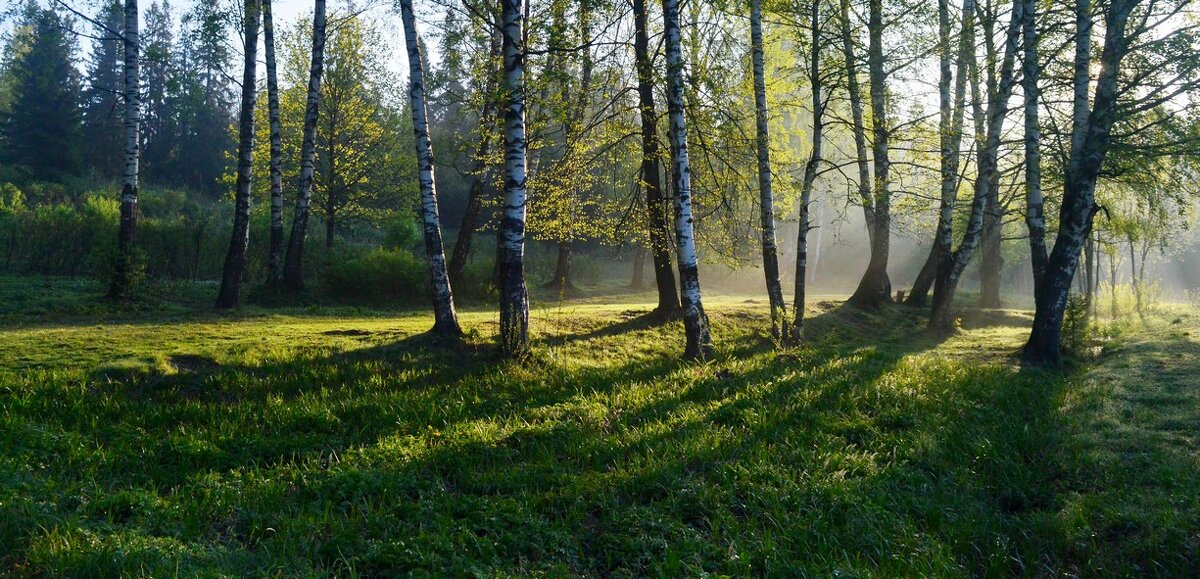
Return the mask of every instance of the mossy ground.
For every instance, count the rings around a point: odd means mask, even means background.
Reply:
[[[970,313],[960,334],[942,340],[922,334],[922,312],[899,306],[864,314],[823,298],[814,303],[805,346],[780,352],[766,338],[766,304],[732,296],[708,300],[719,357],[705,365],[679,362],[682,326],[647,320],[649,295],[585,299],[535,308],[533,356],[516,364],[494,354],[495,313],[480,309],[462,313],[468,336],[462,345],[436,345],[420,334],[431,324],[426,313],[332,308],[247,309],[227,317],[210,312],[206,287],[183,286],[160,298],[118,308],[99,301],[96,284],[7,278],[0,283],[0,572],[16,575],[145,576],[341,575],[636,576],[1191,575],[1200,567],[1200,391],[1200,314],[1182,308],[1132,324],[1108,341],[1099,357],[1068,373],[1020,372],[1015,363],[1029,317],[1019,310]]]

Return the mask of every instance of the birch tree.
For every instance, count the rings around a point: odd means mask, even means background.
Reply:
[[[502,0],[501,18],[503,66],[503,87],[505,103],[505,200],[499,233],[500,343],[502,352],[510,356],[519,356],[528,351],[528,297],[524,271],[524,254],[527,183],[527,160],[525,114],[525,71],[524,0]]]
[[[326,0],[315,0],[314,8],[311,61],[306,103],[300,163],[301,168],[296,206],[284,264],[284,282],[292,291],[299,291],[304,285],[303,254],[313,188],[317,124],[319,111],[322,77],[324,69],[324,51],[326,39]]]
[[[282,126],[280,116],[279,91],[276,61],[274,27],[272,11],[272,0],[261,0],[267,85],[270,151],[269,156],[270,188],[270,234],[268,256],[268,285],[277,285],[283,281],[284,226],[283,219],[282,164]]]
[[[418,161],[418,177],[421,200],[421,214],[423,222],[426,257],[429,262],[435,322],[432,332],[439,335],[459,336],[462,332],[457,320],[442,239],[435,178],[435,162],[429,132],[424,80],[424,64],[415,24],[412,0],[400,0],[401,13],[406,41],[409,71],[411,108]]]
[[[698,270],[698,260],[694,235],[694,219],[692,211],[691,182],[685,113],[684,65],[681,44],[680,16],[678,0],[663,0],[664,22],[664,41],[667,65],[669,136],[671,147],[673,191],[675,211],[675,224],[683,315],[686,337],[685,358],[705,360],[713,356],[713,348],[708,319],[703,308]]]
[[[243,17],[244,51],[244,62],[239,119],[238,161],[235,198],[234,221],[230,244],[225,260],[221,285],[216,306],[225,309],[237,307],[240,302],[240,293],[249,242],[251,180],[253,169],[254,123],[254,113],[257,89],[256,84],[259,11],[259,0],[245,0]]]
[[[772,337],[784,343],[790,342],[791,327],[788,322],[780,277],[775,228],[775,206],[772,185],[772,173],[770,157],[770,140],[763,42],[761,0],[750,0],[751,56],[754,80],[757,163],[760,211],[760,220],[763,266],[770,307]],[[801,215],[801,231],[805,229],[806,209],[802,200]],[[798,275],[801,264],[802,257],[798,257]]]
[[[138,192],[140,141],[141,102],[139,76],[139,16],[137,0],[124,0],[124,30],[121,36],[124,43],[124,164],[116,265],[109,292],[110,296],[116,298],[128,297],[131,287],[135,235],[138,216]]]
[[[1025,218],[1028,230],[1035,297],[1040,293],[1041,282],[1048,258],[1045,239],[1046,231],[1043,196],[1041,186],[1041,162],[1039,116],[1039,93],[1040,66],[1038,60],[1037,13],[1037,0],[1024,0],[1024,17],[1022,25],[1023,56],[1022,63],[1022,84],[1024,96],[1024,132],[1026,205]],[[1087,5],[1086,0],[1079,0],[1080,4]]]
[[[646,0],[633,0],[633,13],[635,33],[634,43],[635,63],[637,74],[641,137],[641,153],[640,178],[645,189],[646,222],[658,296],[658,304],[654,312],[662,317],[671,317],[679,311],[680,302],[670,256],[671,244],[668,231],[666,202],[660,174],[660,157],[654,87],[654,76],[648,29]]]
[[[885,60],[883,42],[885,24],[882,11],[882,0],[870,0],[868,23],[868,60],[869,92],[872,116],[872,159],[874,170],[874,177],[870,201],[874,208],[872,219],[874,233],[871,237],[870,261],[857,289],[848,301],[859,307],[874,308],[890,300],[891,286],[887,270],[890,250],[890,172],[889,143],[890,133],[887,97]],[[844,25],[849,29],[847,0],[843,0],[844,4],[843,13],[847,21]],[[847,61],[851,63],[852,53],[847,50]],[[862,160],[860,160],[860,181],[864,180],[861,169]],[[848,66],[848,74],[854,75]]]
[[[1008,111],[1008,101],[1015,84],[1014,73],[1016,53],[1018,49],[1022,27],[1024,0],[1014,0],[1005,36],[1005,49],[996,87],[988,86],[986,110],[982,110],[982,96],[973,96],[974,115],[977,129],[977,169],[973,204],[960,247],[948,258],[944,260],[934,287],[933,311],[930,321],[931,328],[945,331],[953,328],[953,301],[959,280],[984,233],[986,213],[998,197],[991,194],[1000,187],[998,157],[1003,127]],[[969,69],[974,71],[971,81],[974,90],[977,67],[972,58]],[[964,23],[964,35],[973,38],[973,34],[966,34],[967,27]],[[964,19],[970,17],[964,5]]]
[[[802,337],[806,304],[806,285],[808,274],[808,236],[812,228],[810,216],[812,195],[820,168],[823,163],[824,118],[830,92],[825,89],[825,74],[821,65],[824,47],[820,9],[823,0],[811,0],[809,7],[809,24],[810,38],[808,72],[813,112],[810,156],[805,166],[800,196],[794,298],[793,337]]]

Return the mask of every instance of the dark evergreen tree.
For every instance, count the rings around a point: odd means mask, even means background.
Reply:
[[[26,43],[27,49],[15,55],[9,67],[11,87],[11,105],[0,120],[0,152],[4,162],[28,168],[34,178],[54,180],[79,173],[81,125],[79,73],[70,63],[76,46],[67,31],[69,24],[55,11],[31,5],[24,11],[15,36],[14,43]]]
[[[83,97],[83,157],[87,169],[93,174],[108,181],[118,176],[122,165],[123,107],[121,92],[123,85],[122,58],[122,41],[119,35],[123,28],[123,9],[120,2],[112,1],[103,6],[93,33],[92,61],[88,69]]]

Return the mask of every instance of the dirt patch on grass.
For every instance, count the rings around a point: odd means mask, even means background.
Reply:
[[[221,365],[215,360],[206,356],[191,354],[179,354],[167,357],[166,362],[172,369],[179,373],[193,373],[214,370]]]

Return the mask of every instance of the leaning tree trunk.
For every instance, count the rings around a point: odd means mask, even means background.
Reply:
[[[282,165],[282,129],[280,117],[279,100],[272,7],[272,0],[262,0],[263,29],[267,83],[269,128],[270,128],[270,230],[267,285],[277,285],[283,281],[284,225],[283,218]]]
[[[242,83],[239,129],[238,162],[236,184],[234,221],[231,239],[224,265],[221,286],[216,304],[218,308],[233,308],[239,306],[241,286],[249,241],[251,179],[253,167],[254,113],[256,97],[256,75],[259,11],[258,0],[246,0],[244,4],[244,71]]]
[[[416,29],[412,0],[400,0],[401,13],[406,41],[409,69],[411,107],[418,163],[418,176],[426,253],[429,264],[434,312],[434,324],[432,332],[439,335],[458,336],[462,334],[456,315],[452,291],[448,274],[440,226],[435,177],[435,161],[428,126],[424,80],[424,64]]]
[[[131,290],[135,233],[138,217],[138,190],[140,143],[140,129],[139,46],[139,17],[137,0],[125,0],[124,11],[125,22],[123,34],[124,48],[124,98],[125,102],[124,125],[124,165],[117,253],[114,274],[109,291],[110,297],[120,299],[128,297]]]
[[[525,116],[525,90],[524,75],[525,59],[523,7],[524,0],[502,0],[502,25],[505,110],[505,204],[499,232],[500,324],[500,349],[508,356],[518,356],[528,351],[528,297],[524,273],[524,250],[527,188],[526,183],[527,161]]]
[[[489,180],[489,162],[495,126],[496,99],[494,95],[498,77],[488,66],[482,94],[484,98],[480,115],[480,141],[475,154],[471,188],[468,195],[467,205],[462,218],[449,264],[449,276],[452,284],[457,285],[461,283],[466,264],[470,259],[474,234],[479,227],[485,191],[485,185]],[[501,39],[498,27],[493,27],[490,37],[488,63],[498,63],[501,53]]]
[[[770,305],[771,335],[785,345],[790,342],[791,335],[780,277],[779,263],[775,229],[775,214],[770,157],[770,140],[767,97],[766,93],[761,0],[751,0],[751,15],[750,19],[752,64],[754,76],[757,162],[760,200],[760,217],[762,252],[766,286]],[[804,230],[807,212],[806,201],[802,201],[800,210],[802,217],[801,231],[802,243],[806,234]],[[797,288],[800,296],[803,290],[803,277],[798,277]],[[802,266],[802,257],[798,257],[798,268]]]
[[[953,248],[953,219],[960,180],[958,173],[964,122],[968,64],[974,57],[974,0],[966,0],[963,5],[963,20],[959,41],[956,68],[952,76],[950,52],[951,28],[948,0],[939,0],[939,70],[940,74],[939,89],[940,112],[939,117],[941,179],[939,217],[933,246],[928,259],[910,293],[907,303],[924,307],[930,288],[936,285],[945,288],[952,270]],[[953,97],[950,91],[953,83]]]
[[[317,125],[322,79],[324,68],[324,54],[326,38],[326,0],[315,0],[310,71],[307,94],[300,163],[301,168],[296,206],[284,264],[284,280],[287,287],[294,291],[302,289],[304,284],[303,253],[309,217],[314,175],[314,163]]]
[[[810,5],[810,27],[811,35],[809,72],[813,112],[813,125],[810,158],[806,164],[802,184],[799,210],[800,218],[797,241],[796,269],[794,284],[794,319],[792,323],[792,335],[798,338],[803,335],[804,323],[804,313],[806,306],[806,286],[808,274],[808,235],[811,229],[810,222],[810,209],[813,191],[818,171],[822,162],[823,134],[823,117],[825,105],[822,94],[823,88],[820,62],[822,50],[819,16],[821,0],[813,0]]]
[[[876,233],[875,218],[875,208],[871,193],[871,176],[867,148],[867,144],[862,95],[858,77],[858,63],[854,48],[850,18],[850,0],[841,0],[840,7],[842,48],[846,69],[847,91],[849,96],[856,155],[856,164],[858,172],[857,191],[863,210],[869,243],[873,248]]]
[[[1041,293],[1037,296],[1034,321],[1029,340],[1023,349],[1022,360],[1026,366],[1043,367],[1057,365],[1061,359],[1060,345],[1062,325],[1072,280],[1078,265],[1080,250],[1090,234],[1093,219],[1099,208],[1095,203],[1095,188],[1105,156],[1111,143],[1111,130],[1117,111],[1117,79],[1121,61],[1130,47],[1124,33],[1130,15],[1138,0],[1111,3],[1107,6],[1106,29],[1094,99],[1086,123],[1076,124],[1086,132],[1083,136],[1073,135],[1073,148],[1065,177],[1063,202],[1060,209],[1059,230],[1047,263]],[[1077,87],[1088,84],[1090,66],[1080,66],[1080,49],[1076,58],[1075,79]],[[1090,42],[1089,25],[1077,31],[1076,42]],[[1080,20],[1090,21],[1086,15]]]
[[[983,236],[984,223],[991,192],[999,189],[998,155],[1004,122],[1008,111],[1008,101],[1014,85],[1015,60],[1023,17],[1023,0],[1014,0],[1011,17],[1006,33],[1005,51],[1000,72],[1000,77],[994,92],[989,89],[989,96],[985,113],[979,110],[982,99],[974,89],[974,102],[977,131],[983,119],[983,143],[977,143],[978,169],[975,185],[975,197],[962,243],[947,261],[945,270],[940,272],[935,289],[933,311],[930,321],[930,328],[941,331],[947,331],[953,328],[953,300],[959,280],[975,249]],[[973,60],[971,64],[973,89],[978,76],[976,66]]]
[[[705,360],[713,356],[713,347],[708,320],[702,305],[694,231],[689,160],[685,111],[684,74],[678,0],[663,0],[665,46],[667,65],[669,132],[671,147],[675,221],[682,306],[686,337],[685,358]]]
[[[660,175],[660,157],[654,91],[654,76],[647,24],[646,0],[633,0],[633,9],[635,32],[634,46],[638,83],[638,91],[642,141],[641,178],[645,186],[646,194],[648,238],[652,257],[658,294],[658,305],[655,311],[659,316],[670,317],[679,311],[680,303],[670,255],[671,245],[667,222],[666,200]]]
[[[891,286],[887,270],[890,250],[890,181],[889,134],[886,93],[886,75],[884,58],[882,0],[870,0],[868,28],[868,68],[870,83],[869,92],[872,110],[874,182],[873,192],[875,233],[871,241],[870,261],[858,287],[848,302],[862,308],[876,308],[890,300]]]

